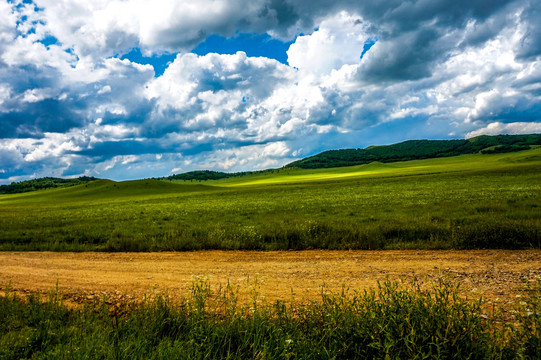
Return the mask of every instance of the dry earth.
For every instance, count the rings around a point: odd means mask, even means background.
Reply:
[[[186,295],[194,278],[199,276],[208,278],[213,288],[219,288],[228,282],[239,287],[241,294],[255,284],[259,284],[260,295],[270,302],[279,299],[290,301],[304,301],[318,298],[322,284],[335,291],[341,290],[344,284],[353,289],[365,289],[377,286],[377,280],[414,278],[423,279],[435,279],[444,275],[461,284],[464,295],[481,296],[489,300],[489,304],[495,303],[510,306],[522,297],[524,280],[533,280],[541,275],[541,250],[517,251],[488,250],[476,251],[311,251],[289,251],[272,252],[222,251],[181,252],[169,253],[62,253],[40,252],[0,252],[0,291],[9,287],[17,293],[46,293],[57,286],[65,300],[70,304],[83,303],[95,296],[108,298],[112,301],[141,299],[146,295],[162,294],[166,293],[174,297]]]

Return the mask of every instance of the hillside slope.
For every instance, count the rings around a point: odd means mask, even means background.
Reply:
[[[276,175],[288,175],[292,168],[309,169],[319,169],[356,166],[374,163],[392,163],[414,160],[431,159],[478,153],[487,154],[508,153],[525,150],[541,146],[541,134],[532,134],[528,135],[513,135],[481,136],[466,140],[411,140],[395,144],[382,146],[372,146],[365,149],[347,149],[326,151],[316,155],[290,163],[280,169],[271,169],[230,173],[206,170],[193,171],[150,180],[166,180],[176,182],[226,181],[239,182],[253,181],[260,182],[276,182]],[[37,179],[15,182],[9,185],[0,185],[0,194],[12,194],[44,189],[67,187],[88,183],[98,179],[84,176],[76,179],[67,179],[48,177]],[[381,168],[381,164],[376,165]]]
[[[532,146],[541,145],[541,134],[531,134],[529,135],[513,135],[481,136],[465,140],[411,140],[391,145],[369,147],[365,149],[350,149],[326,151],[316,155],[290,163],[285,167],[295,167],[308,169],[341,167],[365,164],[373,162],[381,162],[385,163],[423,159],[446,157],[478,153],[487,154],[512,152],[530,149]]]
[[[541,248],[541,148],[506,154],[477,154],[385,164],[380,163],[329,169],[283,169],[267,175],[256,174],[235,178],[190,183],[153,180],[142,180],[117,183],[109,180],[100,180],[72,187],[0,196],[0,250],[111,251],[145,251],[218,249],[222,250],[357,249]]]

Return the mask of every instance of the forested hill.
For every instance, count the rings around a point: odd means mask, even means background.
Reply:
[[[530,149],[532,145],[541,145],[541,134],[531,134],[529,135],[511,135],[481,136],[465,140],[411,140],[391,145],[381,146],[374,146],[362,149],[329,150],[313,156],[290,163],[284,167],[313,168],[325,168],[350,166],[378,162],[387,163],[391,162],[454,156],[477,153],[485,154],[511,152]]]
[[[266,169],[268,170],[250,171],[230,173],[221,172],[217,171],[203,170],[192,171],[184,173],[172,175],[167,177],[159,178],[157,179],[161,180],[172,180],[195,181],[216,180],[229,178],[236,177],[259,174],[259,175],[268,173],[269,174],[273,173],[274,169]]]
[[[7,194],[27,192],[37,190],[51,188],[64,187],[77,185],[85,183],[96,180],[98,180],[93,177],[83,176],[78,178],[72,179],[66,179],[51,177],[46,177],[37,179],[14,182],[8,185],[0,185],[0,194]]]
[[[159,179],[170,180],[179,180],[190,181],[194,180],[198,181],[211,180],[216,180],[243,175],[245,173],[227,173],[215,171],[205,170],[198,170],[196,171],[192,171],[184,173],[172,175],[167,177],[161,178]]]

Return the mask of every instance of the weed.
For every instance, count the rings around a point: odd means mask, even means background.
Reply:
[[[535,358],[541,350],[539,327],[540,282],[529,288],[522,307],[517,310],[515,325],[502,326],[483,315],[482,300],[462,298],[458,287],[443,279],[429,285],[416,282],[384,281],[375,290],[362,292],[346,288],[335,294],[323,287],[320,300],[304,304],[266,303],[258,293],[257,281],[250,283],[252,298],[246,305],[238,302],[238,290],[228,284],[215,290],[206,278],[195,278],[187,298],[180,299],[157,296],[137,305],[129,303],[110,306],[101,300],[80,308],[68,308],[53,294],[45,303],[34,296],[21,299],[8,291],[0,300],[0,359],[36,358],[94,358],[115,359],[119,358],[186,359],[271,359],[275,358],[320,359],[342,358],[353,359],[376,359],[399,358],[418,359],[431,358],[438,359]]]

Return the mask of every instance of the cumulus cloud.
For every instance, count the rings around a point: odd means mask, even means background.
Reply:
[[[541,133],[541,123],[519,122],[513,123],[509,123],[505,124],[500,122],[495,122],[487,125],[486,127],[470,132],[466,134],[466,138],[470,138],[482,135],[516,134],[520,134]]]
[[[264,32],[269,28],[291,25],[295,19],[288,19],[290,6],[283,1],[260,1],[248,2],[237,0],[191,0],[183,1],[163,0],[151,2],[141,0],[121,1],[103,1],[65,0],[61,1],[37,0],[37,4],[42,7],[52,32],[64,43],[69,44],[79,53],[84,55],[97,54],[104,56],[110,56],[119,51],[123,51],[139,45],[148,51],[170,50],[175,51],[189,51],[208,36],[214,33],[231,36],[237,31],[247,29]]]
[[[157,101],[152,123],[153,129],[164,128],[193,132],[206,130],[215,133],[222,129],[226,132],[236,128],[238,140],[256,137],[262,118],[267,123],[271,111],[275,111],[275,107],[269,108],[266,104],[283,91],[297,79],[295,71],[277,61],[265,58],[249,58],[242,52],[231,55],[208,54],[204,56],[192,54],[179,55],[162,76],[149,83],[146,92],[148,99]]]
[[[362,52],[364,46],[374,35],[370,33],[367,25],[359,17],[351,15],[345,12],[340,12],[334,16],[324,19],[321,23],[318,29],[309,35],[299,36],[291,46],[287,52],[289,65],[302,70],[318,74],[328,74],[333,70],[337,70],[346,64],[356,64],[360,62]]]
[[[288,146],[285,142],[276,142],[267,144],[240,146],[235,148],[219,150],[211,154],[203,156],[199,155],[191,156],[187,162],[187,165],[190,165],[194,162],[203,166],[203,168],[224,171],[230,171],[231,169],[248,168],[256,170],[274,167],[278,167],[285,157],[291,161],[294,159],[289,156],[290,150]],[[184,167],[176,168],[171,172],[180,172],[192,168],[191,166]]]
[[[9,3],[5,2],[0,2],[0,44],[5,44],[6,44],[13,40],[15,33],[17,18],[16,14],[12,10],[12,8]],[[4,46],[0,45],[0,52]]]
[[[538,132],[541,110],[540,6],[536,1],[434,0],[396,1],[256,0],[180,1],[106,0],[38,0],[0,2],[0,171],[3,182],[25,176],[97,174],[118,179],[162,175],[201,168],[235,171],[280,166],[298,157],[330,148],[358,147],[413,138],[440,138],[474,136],[478,134]],[[263,57],[249,57],[245,53],[196,55],[188,52],[212,34],[230,37],[244,32],[262,34],[293,42],[287,52],[288,65]],[[150,58],[165,53],[177,53],[162,75],[156,74],[152,66],[121,58],[134,48]]]
[[[198,103],[204,103],[210,105],[223,103],[230,100],[223,98],[224,94],[235,96],[235,104],[241,105],[251,100],[259,100],[268,97],[277,84],[291,80],[294,76],[294,71],[286,66],[274,60],[263,58],[248,58],[245,53],[239,52],[233,55],[208,54],[204,56],[192,54],[179,55],[162,76],[149,83],[146,93],[149,98],[156,98],[158,107],[163,109],[169,107],[179,110],[184,109]]]
[[[239,31],[263,33],[267,32],[283,38],[289,38],[300,32],[311,32],[327,15],[338,13],[342,10],[362,15],[374,29],[378,28],[383,37],[391,38],[404,32],[413,31],[421,24],[434,22],[443,27],[461,27],[465,20],[474,18],[482,21],[510,1],[487,2],[483,1],[456,1],[452,3],[442,0],[433,1],[389,2],[382,4],[378,1],[351,2],[346,0],[329,1],[285,0],[259,0],[247,2],[236,0],[205,1],[198,0],[180,1],[164,0],[150,2],[139,0],[115,1],[51,0],[36,0],[36,4],[43,9],[43,15],[48,28],[62,43],[74,48],[82,57],[91,54],[108,56],[139,45],[148,51],[188,51],[212,33],[230,37]]]

